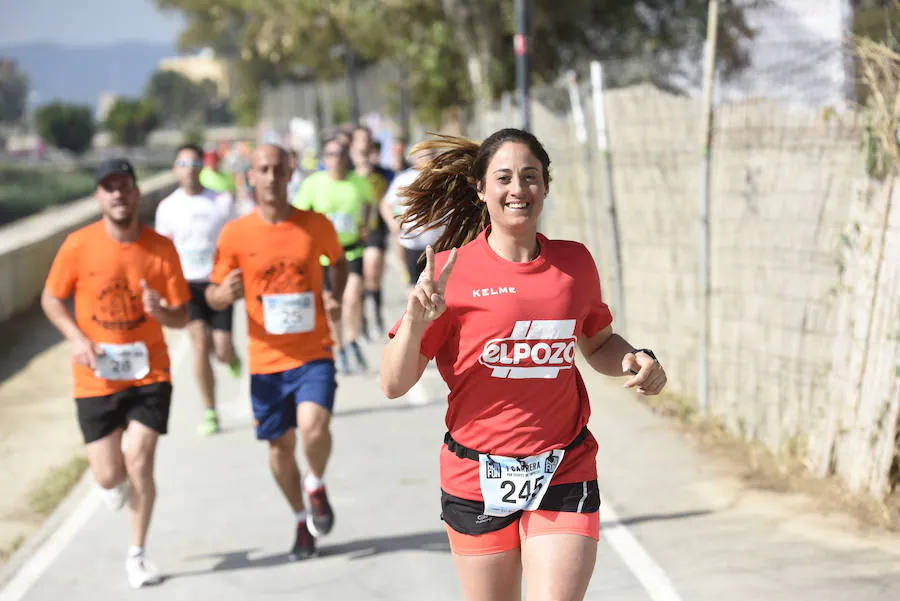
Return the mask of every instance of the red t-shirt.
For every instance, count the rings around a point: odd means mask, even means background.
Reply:
[[[611,311],[602,300],[598,272],[589,250],[578,242],[548,239],[539,233],[540,255],[528,263],[509,262],[496,254],[487,243],[488,229],[476,239],[459,249],[457,261],[445,292],[447,311],[427,327],[420,348],[422,354],[435,361],[450,390],[445,422],[455,441],[477,451],[505,456],[528,456],[567,446],[588,422],[590,414],[589,397],[575,362],[578,337],[591,337],[612,323]],[[444,446],[441,455],[441,486],[447,493],[466,499],[481,500],[477,461],[459,458]],[[590,435],[582,444],[567,452],[552,480],[552,485],[595,480],[597,441]],[[450,253],[444,252],[435,256],[435,273],[439,275]],[[400,325],[399,321],[389,333],[393,337]]]

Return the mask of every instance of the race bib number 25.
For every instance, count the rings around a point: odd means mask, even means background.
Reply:
[[[316,314],[315,299],[312,292],[276,294],[263,295],[264,325],[268,333],[278,335],[310,332],[315,329],[316,321]]]
[[[503,517],[519,511],[531,511],[538,508],[563,457],[565,450],[558,449],[535,456],[527,457],[523,459],[484,454],[479,455],[480,486],[485,505],[484,515]]]

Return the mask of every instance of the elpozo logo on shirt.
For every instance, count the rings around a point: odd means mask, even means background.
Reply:
[[[561,370],[571,369],[574,364],[577,342],[574,333],[577,319],[567,320],[543,320],[517,321],[509,337],[489,340],[485,345],[478,362],[492,370],[491,377],[515,379],[555,379]]]

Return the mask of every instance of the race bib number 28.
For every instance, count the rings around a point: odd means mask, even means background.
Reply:
[[[484,454],[479,455],[480,486],[485,505],[484,515],[503,517],[519,511],[531,511],[538,508],[563,457],[565,451],[560,449],[521,459]]]
[[[150,370],[148,349],[142,341],[129,344],[99,344],[103,352],[96,359],[95,375],[101,379],[120,381],[139,380],[147,376]]]

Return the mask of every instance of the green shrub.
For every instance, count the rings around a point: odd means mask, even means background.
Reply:
[[[96,130],[91,108],[85,105],[77,105],[54,102],[39,109],[35,115],[37,128],[39,135],[56,148],[64,149],[80,155],[90,148]]]

